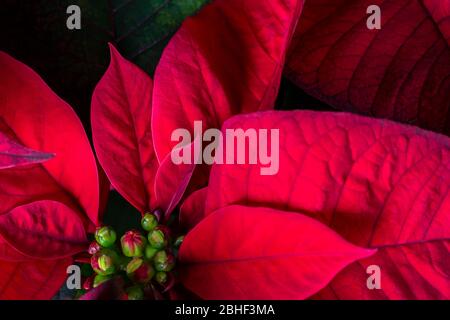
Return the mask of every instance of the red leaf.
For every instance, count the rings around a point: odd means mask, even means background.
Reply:
[[[436,0],[394,0],[390,1],[372,0],[347,1],[342,0],[318,0],[307,1],[288,54],[286,75],[308,93],[338,108],[415,124],[422,127],[445,133],[450,135],[450,11],[448,1]],[[370,5],[379,5],[381,10],[381,30],[369,30],[365,24],[369,16],[366,11]]]
[[[125,293],[124,288],[124,280],[120,277],[116,277],[105,282],[97,287],[92,289],[85,294],[78,299],[80,300],[120,300]]]
[[[220,128],[224,120],[235,114],[273,108],[278,89],[285,56],[285,52],[293,32],[303,4],[302,0],[275,0],[271,1],[249,0],[217,0],[203,8],[201,12],[195,16],[187,19],[165,49],[155,73],[154,104],[152,120],[152,128],[155,148],[159,161],[169,154],[175,143],[171,141],[171,133],[178,128],[184,128],[193,131],[194,121],[202,121],[204,128]]]
[[[18,251],[7,242],[0,236],[0,261],[18,262],[21,261],[32,260],[31,258],[26,256]]]
[[[75,200],[67,190],[62,188],[47,172],[45,168],[41,165],[30,165],[32,166],[17,167],[9,169],[0,170],[0,215],[8,212],[18,206],[42,200],[51,200],[60,202],[69,206],[79,214],[80,218],[83,218],[88,226],[87,217],[80,209]],[[57,158],[50,161],[58,161]]]
[[[10,262],[0,261],[0,295],[0,300],[48,300],[53,297],[63,284],[67,276],[66,269],[71,262],[69,257],[64,259],[43,261],[39,260],[20,262]]]
[[[68,105],[52,92],[39,76],[29,68],[1,51],[0,54],[0,119],[2,130],[8,130],[7,134],[20,144],[34,150],[44,150],[55,154],[55,158],[40,165],[36,165],[31,168],[16,168],[12,170],[1,170],[0,175],[0,215],[15,206],[41,199],[53,199],[62,201],[78,209],[82,208],[94,224],[98,223],[99,192],[97,169],[94,156],[82,125],[74,112]]]
[[[111,61],[109,68],[95,89],[92,101],[92,127],[94,144],[99,161],[115,189],[134,206],[142,212],[149,209],[154,200],[153,195],[154,178],[158,165],[154,152],[150,128],[152,101],[152,79],[132,63],[124,59],[112,45],[110,45]]]
[[[303,299],[318,291],[328,283],[338,271],[350,263],[373,254],[374,250],[368,250],[351,245],[326,226],[304,215],[260,207],[256,208],[240,206],[229,206],[210,215],[187,235],[180,250],[180,260],[183,264],[180,269],[182,282],[187,288],[205,299]]]
[[[51,201],[41,201],[17,207],[7,214],[0,215],[0,233],[3,238],[7,242],[18,251],[30,257],[52,259],[60,258],[70,256],[83,250],[86,246],[87,240],[82,222],[79,218],[76,213],[66,206],[60,203]]]
[[[44,162],[54,157],[54,155],[47,153],[35,151],[25,147],[16,142],[5,134],[0,131],[0,169],[11,168],[17,166],[38,163]]]
[[[379,253],[371,258],[371,262],[380,266],[386,276],[382,286],[383,296],[390,298],[420,298],[449,298],[449,292],[441,288],[450,288],[450,257],[448,249],[450,238],[450,139],[444,136],[383,120],[377,120],[341,113],[298,112],[269,112],[236,117],[227,121],[223,128],[253,128],[280,129],[279,173],[275,175],[260,176],[261,165],[213,165],[205,208],[207,213],[234,204],[269,207],[304,213],[330,226],[348,241],[363,247],[380,248]],[[365,296],[382,294],[377,290],[367,290],[365,282],[360,282],[356,279],[369,276],[360,268],[355,268],[363,275],[351,274],[342,280],[342,287],[358,287],[365,292]],[[345,297],[360,298],[358,291],[349,289]],[[340,297],[339,287],[334,289]],[[425,291],[424,282],[430,289]],[[397,260],[402,253],[402,260]]]
[[[194,192],[184,201],[180,208],[180,216],[179,214],[180,225],[184,228],[188,230],[192,229],[194,227],[203,219],[205,210],[205,205],[207,194],[208,189],[205,187]]]

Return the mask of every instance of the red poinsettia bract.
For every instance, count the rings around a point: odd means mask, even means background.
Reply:
[[[308,93],[337,108],[404,122],[450,135],[450,77],[450,1],[434,0],[360,0],[356,1],[336,0],[305,1],[304,9],[287,56],[286,75]],[[378,5],[381,11],[381,29],[368,30],[366,23],[368,16],[366,12],[370,5]]]
[[[71,256],[84,249],[87,241],[86,233],[98,224],[99,202],[99,177],[95,159],[81,123],[71,108],[51,91],[39,76],[26,66],[4,53],[0,53],[0,120],[2,148],[0,181],[0,299],[29,299],[50,298],[60,288],[66,277],[66,268],[72,261]]]

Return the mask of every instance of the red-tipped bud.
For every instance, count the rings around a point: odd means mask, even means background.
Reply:
[[[141,224],[144,230],[149,231],[151,231],[158,226],[158,220],[156,216],[150,213],[145,213],[145,214],[141,220]]]
[[[160,251],[156,253],[156,254],[153,261],[154,261],[154,265],[156,270],[161,272],[168,272],[172,270],[174,268],[175,264],[175,258],[172,254],[165,251]]]
[[[95,253],[91,258],[91,265],[95,272],[100,275],[110,275],[116,272],[117,268],[116,269],[116,264],[118,260],[118,254],[112,250],[108,249],[103,249]]]
[[[112,246],[116,240],[117,236],[116,237],[116,233],[111,227],[105,226],[104,227],[100,227],[96,229],[95,236],[96,241],[103,247],[107,248]]]
[[[125,298],[128,300],[143,300],[144,298],[144,293],[141,287],[137,286],[133,286],[126,289],[126,294]]]
[[[124,234],[121,239],[121,245],[123,254],[128,257],[139,257],[143,256],[145,248],[147,242],[145,237],[137,231],[129,231]]]
[[[89,245],[88,252],[89,254],[93,255],[97,252],[100,251],[101,248],[99,244],[95,241],[94,241]]]
[[[137,283],[145,284],[149,282],[152,278],[154,276],[155,272],[152,266],[147,262],[139,258],[133,258],[128,264],[126,269],[128,277],[132,280]]]

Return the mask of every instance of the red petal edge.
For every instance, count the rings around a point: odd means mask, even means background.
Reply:
[[[260,207],[231,206],[219,210],[206,218],[187,235],[180,250],[180,273],[183,284],[204,299],[305,299],[324,287],[340,270],[350,263],[371,255],[376,251],[357,247],[347,242],[326,226],[302,214],[283,211]]]

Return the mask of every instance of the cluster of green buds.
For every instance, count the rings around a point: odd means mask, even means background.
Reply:
[[[115,276],[120,274],[126,277],[130,284],[126,290],[126,298],[132,300],[144,299],[144,290],[147,286],[156,284],[162,288],[166,288],[173,277],[172,273],[175,267],[175,253],[181,245],[183,237],[179,237],[172,241],[169,230],[166,226],[159,224],[161,215],[158,209],[151,213],[145,213],[141,220],[141,225],[144,231],[132,230],[126,232],[120,239],[120,245],[116,242],[118,234],[109,226],[99,227],[95,233],[95,241],[89,246],[88,251],[91,256],[91,266],[96,275],[87,280],[84,287],[96,287]]]

